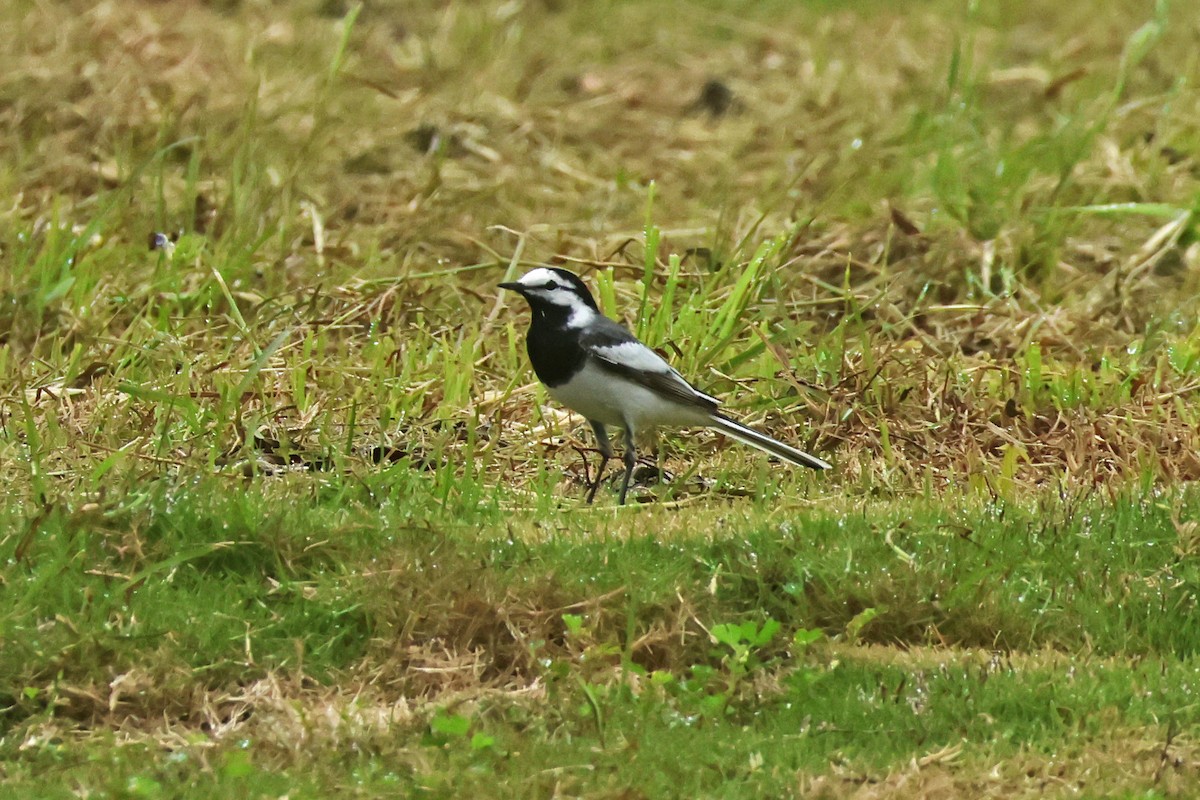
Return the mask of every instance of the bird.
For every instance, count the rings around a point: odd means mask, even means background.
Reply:
[[[607,431],[611,426],[624,431],[624,472],[618,503],[624,506],[636,459],[636,437],[653,433],[657,428],[704,427],[716,429],[726,436],[794,464],[816,470],[831,469],[830,463],[776,440],[721,413],[717,399],[694,388],[673,367],[619,323],[603,315],[581,277],[560,267],[536,267],[515,281],[500,283],[497,287],[520,294],[530,305],[532,317],[525,345],[534,372],[555,401],[582,415],[592,427],[602,460],[587,495],[587,504],[593,502],[607,463],[614,455]]]

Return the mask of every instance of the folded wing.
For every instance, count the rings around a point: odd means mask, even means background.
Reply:
[[[717,400],[693,388],[681,375],[656,353],[615,322],[604,318],[600,324],[596,324],[585,336],[582,344],[597,365],[606,370],[639,384],[668,399],[705,411],[714,412],[719,404]]]

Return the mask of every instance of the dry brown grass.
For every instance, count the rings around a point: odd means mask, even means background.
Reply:
[[[747,257],[735,244],[812,216],[776,273],[775,303],[753,310],[768,326],[794,325],[804,342],[778,348],[778,376],[809,387],[806,401],[771,398],[783,418],[771,428],[836,456],[840,474],[874,487],[951,486],[974,473],[990,484],[1125,481],[1147,470],[1166,481],[1195,478],[1198,427],[1187,408],[1197,378],[1163,367],[1172,334],[1147,333],[1159,320],[1192,314],[1199,254],[1187,226],[1138,216],[1041,218],[1049,204],[1173,199],[1183,205],[1197,186],[1183,127],[1200,116],[1193,97],[1171,94],[1169,75],[1180,42],[1169,34],[1130,80],[1142,99],[1115,110],[1062,188],[1054,175],[1036,173],[993,200],[998,234],[985,242],[942,220],[946,209],[923,188],[937,158],[979,159],[965,144],[933,141],[926,155],[903,137],[917,108],[936,106],[952,36],[937,12],[866,15],[847,10],[778,9],[770,22],[718,12],[682,28],[656,25],[657,13],[635,4],[609,9],[629,36],[616,46],[586,29],[586,16],[538,7],[426,7],[405,15],[368,7],[357,22],[341,80],[324,78],[337,40],[336,19],[257,7],[107,3],[90,9],[38,6],[15,16],[22,44],[5,54],[6,117],[21,156],[7,175],[9,230],[45,231],[54,208],[61,223],[85,224],[101,192],[120,190],[120,209],[99,246],[125,263],[96,282],[90,308],[59,304],[42,314],[13,313],[7,341],[42,428],[62,425],[84,448],[56,449],[54,470],[75,475],[119,447],[157,466],[199,466],[254,439],[242,424],[210,428],[202,440],[155,447],[148,408],[117,389],[183,362],[191,368],[174,386],[202,404],[221,393],[223,372],[253,363],[257,347],[286,335],[235,414],[267,426],[266,437],[318,452],[346,431],[346,390],[368,375],[354,366],[382,331],[401,362],[408,347],[470,347],[471,401],[444,396],[438,371],[412,375],[392,393],[421,392],[425,400],[403,435],[421,437],[426,415],[526,422],[529,387],[508,394],[515,363],[493,352],[504,339],[489,285],[509,258],[556,259],[584,270],[611,265],[622,280],[640,274],[645,181],[657,182],[654,221],[666,231],[660,257],[704,246],[718,259]],[[1014,114],[1012,140],[978,142],[981,153],[1036,140],[1057,115],[1101,118],[1125,32],[1120,26],[1065,44],[1046,36],[1048,6],[1034,4],[1000,26],[988,20],[971,34],[980,109],[993,123]],[[221,244],[180,279],[184,294],[211,284],[211,267],[240,262],[227,279],[250,333],[210,315],[235,311],[214,296],[152,342],[116,298],[145,291],[158,257],[139,251],[148,230],[197,229]],[[1027,389],[1020,356],[1037,345],[1049,379],[1098,386],[1097,398],[1072,404]],[[491,453],[511,466],[504,479],[521,486],[523,470],[552,440],[525,447],[520,426]],[[693,107],[701,86],[715,73],[738,101],[719,117]],[[317,407],[295,412],[286,372],[305,369]],[[815,379],[805,348],[841,349]],[[321,331],[325,361],[296,355],[304,338]],[[172,141],[160,176],[133,168]],[[358,408],[357,423],[380,437],[375,408]],[[700,280],[705,263],[685,261],[684,281]],[[497,265],[485,278],[446,267]],[[1057,9],[1054,25],[1076,24],[1076,11]],[[24,280],[11,275],[5,295],[20,299]],[[977,123],[949,116],[950,137]],[[1170,96],[1171,112],[1156,118],[1150,106]],[[249,241],[274,228],[277,232],[244,257]],[[701,384],[729,389],[717,375],[699,375]],[[64,370],[54,356],[81,346]],[[1008,449],[1016,452],[1015,466],[997,467]],[[422,154],[432,136],[443,154]],[[404,344],[414,327],[429,338]],[[5,414],[20,413],[10,393]]]
[[[130,673],[114,681],[107,716],[92,723],[113,732],[118,747],[153,747],[169,753],[185,753],[208,771],[216,768],[208,754],[218,757],[233,742],[254,742],[256,762],[285,770],[323,758],[324,753],[353,751],[385,754],[391,764],[419,775],[437,773],[439,760],[434,750],[400,744],[427,727],[434,714],[453,713],[474,717],[484,711],[520,707],[535,715],[548,704],[547,687],[540,681],[510,683],[504,687],[458,686],[453,674],[480,674],[480,663],[431,651],[412,655],[408,668],[423,672],[439,690],[432,694],[398,694],[375,678],[349,678],[332,687],[272,674],[230,692],[204,692],[186,700],[188,714],[122,714],[120,693],[140,695],[153,691],[157,681]],[[1106,796],[1149,789],[1165,796],[1186,796],[1200,777],[1200,753],[1193,736],[1170,725],[1140,728],[1123,725],[1118,709],[1108,709],[1103,735],[1067,744],[1051,753],[1038,746],[1025,748],[1016,756],[990,762],[966,740],[933,748],[905,764],[872,770],[836,757],[821,774],[800,772],[795,775],[795,790],[801,797],[870,799],[881,798],[1033,797]],[[1068,655],[1050,652],[1005,657],[1001,667],[994,652],[972,649],[918,648],[901,651],[891,648],[831,645],[822,656],[834,662],[849,660],[932,670],[969,666],[1037,675],[1039,670],[1072,670],[1077,666]],[[77,727],[61,718],[28,727],[22,747],[29,749],[92,735],[93,726]],[[780,681],[764,675],[755,682],[764,699],[784,691]]]
[[[1188,796],[1199,775],[1196,765],[1200,752],[1194,742],[1156,737],[1152,731],[1113,731],[1111,738],[1056,754],[1031,752],[993,764],[963,763],[960,746],[943,747],[914,760],[907,768],[877,775],[836,768],[829,774],[799,778],[797,791],[805,797],[874,800],[885,798],[911,798],[925,800],[948,798],[1006,798],[1114,796],[1141,791],[1148,785],[1163,796]]]

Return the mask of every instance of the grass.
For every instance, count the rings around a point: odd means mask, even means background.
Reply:
[[[1071,510],[912,502],[888,508],[793,511],[781,523],[769,509],[712,509],[689,516],[646,509],[654,536],[629,532],[618,516],[569,511],[548,531],[545,515],[461,509],[418,526],[385,487],[402,496],[404,480],[390,474],[376,486],[313,500],[306,486],[270,487],[232,495],[219,483],[149,488],[136,508],[98,518],[51,516],[9,573],[3,671],[10,682],[6,776],[13,786],[29,788],[52,775],[95,792],[234,790],[334,792],[348,780],[373,792],[463,789],[517,796],[561,785],[575,791],[668,793],[788,793],[807,781],[888,782],[890,769],[929,758],[922,767],[1002,760],[1030,764],[1066,750],[1133,748],[1111,778],[1121,785],[1182,786],[1195,777],[1188,733],[1195,717],[1197,568],[1181,555],[1178,519],[1193,510],[1151,496],[1082,500]],[[998,791],[1012,790],[1015,778],[1006,771],[986,779]],[[1088,786],[1089,770],[1069,769],[1065,785]]]
[[[1183,4],[1022,2],[877,4],[631,1],[598,3],[216,4],[161,7],[123,1],[84,9],[19,1],[0,11],[15,44],[0,54],[0,192],[0,481],[0,784],[13,796],[623,796],[1187,796],[1197,777],[1197,532],[1200,360],[1197,308],[1197,58]],[[580,504],[595,457],[582,422],[548,404],[523,355],[524,313],[493,286],[544,261],[583,273],[601,303],[741,417],[836,463],[821,477],[786,469],[714,436],[664,437],[659,457],[671,481],[639,469],[634,507]]]

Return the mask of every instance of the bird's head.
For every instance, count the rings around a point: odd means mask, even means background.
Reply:
[[[581,321],[599,312],[598,307],[583,281],[573,273],[557,267],[540,267],[532,270],[516,281],[501,283],[498,287],[519,293],[525,298],[535,312],[565,314],[570,317]]]

